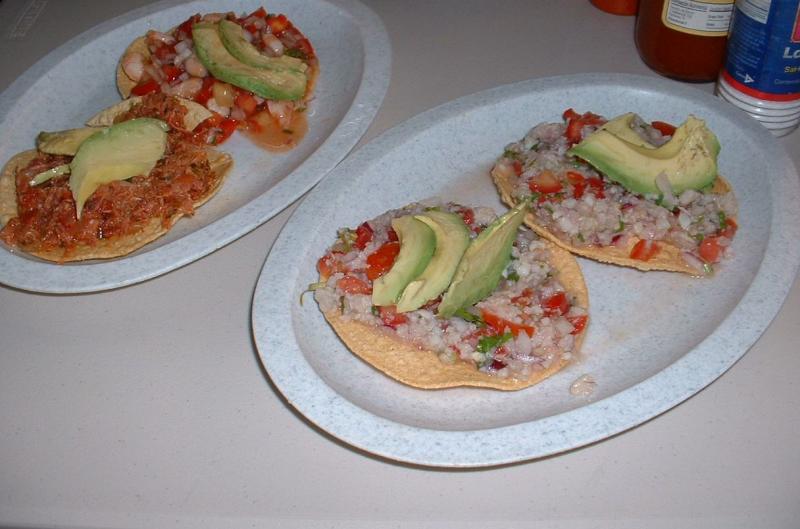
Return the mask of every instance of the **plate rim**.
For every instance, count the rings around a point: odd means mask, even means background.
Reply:
[[[321,181],[355,146],[374,120],[388,90],[391,72],[391,43],[385,25],[373,10],[358,0],[304,0],[311,4],[329,4],[352,19],[359,33],[364,52],[362,75],[353,98],[343,117],[328,136],[293,170],[268,190],[210,224],[155,249],[111,260],[59,265],[27,257],[2,245],[0,249],[0,284],[25,291],[52,294],[72,294],[105,291],[132,285],[149,280],[187,265],[212,253],[254,230],[283,211]],[[124,24],[135,21],[169,8],[190,3],[183,0],[163,0],[124,13],[96,25],[73,37],[41,58],[0,93],[0,122],[5,121],[26,91],[53,67],[79,49]],[[210,236],[209,232],[224,230],[225,237]],[[256,219],[242,223],[243,216],[252,216]],[[45,285],[37,279],[43,276],[49,277]]]
[[[785,301],[800,266],[800,249],[795,246],[786,251],[774,252],[777,245],[800,236],[800,208],[776,208],[775,203],[800,200],[800,186],[793,163],[783,147],[760,125],[734,108],[700,90],[664,79],[632,74],[591,73],[565,75],[520,81],[464,96],[427,110],[391,128],[355,151],[306,197],[288,220],[267,256],[254,291],[251,315],[254,341],[260,360],[276,389],[306,419],[331,435],[359,449],[388,459],[430,467],[470,468],[501,465],[540,458],[578,448],[623,432],[656,417],[691,397],[720,377],[738,361],[762,335]],[[620,88],[662,91],[668,87],[670,94],[689,100],[698,98],[748,132],[764,139],[769,150],[767,156],[783,169],[770,194],[773,201],[769,238],[754,278],[736,305],[710,334],[675,362],[631,387],[574,409],[532,421],[494,428],[467,430],[436,430],[399,423],[372,413],[347,400],[326,383],[309,364],[296,341],[292,343],[298,355],[293,366],[297,376],[316,377],[313,395],[309,396],[307,383],[302,394],[287,388],[283,373],[272,364],[267,338],[276,339],[267,330],[270,318],[292,318],[280,310],[282,301],[292,292],[265,295],[265,287],[272,282],[273,269],[290,242],[297,243],[301,220],[323,195],[337,190],[337,182],[350,174],[358,174],[398,144],[408,140],[421,127],[428,126],[435,119],[444,120],[468,109],[478,107],[500,95],[510,98],[533,90],[577,82],[598,85],[612,83]],[[524,448],[488,457],[453,457],[398,450],[396,445],[381,446],[380,438],[387,435],[407,440],[409,446],[437,443],[491,443],[499,437],[512,435],[529,440]],[[731,344],[724,333],[738,327],[744,311],[751,307],[746,337],[738,336],[738,344]],[[370,432],[359,437],[348,432],[342,436],[342,417],[354,415],[362,422],[361,432]],[[605,414],[603,428],[579,429],[577,435],[566,428],[569,424],[584,424],[597,412]],[[684,383],[668,395],[658,385],[661,379],[678,377]],[[291,277],[281,276],[282,283],[294,285],[300,273],[297,269]],[[319,414],[316,409],[323,406],[337,408],[337,414]],[[279,348],[284,361],[288,354],[282,335]],[[637,403],[637,412],[624,414],[633,401]],[[555,446],[537,450],[536,443]],[[647,399],[648,406],[643,410],[642,399]],[[709,356],[717,361],[703,363]]]

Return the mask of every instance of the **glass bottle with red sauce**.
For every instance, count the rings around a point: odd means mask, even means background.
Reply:
[[[640,56],[649,67],[662,75],[680,80],[694,82],[708,82],[716,80],[724,59],[728,29],[733,8],[733,0],[640,0],[635,28],[635,40]]]

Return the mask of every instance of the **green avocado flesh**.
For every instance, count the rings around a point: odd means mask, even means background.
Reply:
[[[269,57],[264,55],[252,44],[246,39],[244,29],[238,24],[229,20],[220,20],[219,25],[219,33],[221,40],[227,51],[239,61],[250,66],[276,71],[290,71],[304,73],[307,69],[307,65],[300,59],[286,55],[278,57]]]
[[[635,113],[630,112],[622,115],[609,121],[600,128],[609,132],[621,139],[635,145],[649,149],[655,149],[656,147],[648,142],[632,128],[633,121],[637,117]]]
[[[436,238],[434,232],[428,225],[412,216],[409,215],[392,219],[392,228],[397,233],[400,244],[400,251],[391,269],[373,282],[372,304],[378,306],[384,306],[395,305],[398,298],[409,283],[424,271],[434,253],[436,245]]]
[[[717,176],[717,157],[721,147],[716,137],[706,126],[704,121],[691,116],[677,129],[670,140],[660,147],[648,146],[633,130],[629,131],[638,138],[637,143],[631,142],[629,138],[614,133],[615,126],[625,124],[612,122],[630,120],[627,114],[613,120],[569,150],[568,154],[580,157],[613,180],[632,192],[640,194],[661,194],[655,180],[663,173],[669,182],[674,193],[679,194],[688,189],[702,189],[712,184]]]
[[[61,131],[49,132],[40,132],[36,139],[37,150],[44,153],[59,155],[75,155],[81,143],[88,138],[105,129],[94,127],[82,127],[84,128],[70,129]]]
[[[513,243],[530,204],[526,199],[504,215],[498,218],[476,237],[467,248],[455,272],[453,279],[438,308],[438,317],[449,318],[461,309],[465,309],[485,298],[495,290],[510,259]]]
[[[150,118],[139,118],[113,125],[107,129],[91,136],[80,145],[70,165],[70,173],[69,186],[76,203],[77,217],[80,218],[83,205],[98,187],[106,183],[118,180],[123,180],[139,175],[147,175],[163,156],[166,148],[168,125],[162,121]]]
[[[254,66],[242,62],[229,52],[223,43],[219,30],[218,24],[201,23],[193,26],[192,33],[197,55],[200,60],[213,76],[220,80],[250,91],[263,98],[275,100],[294,100],[301,99],[305,93],[307,81],[305,73],[286,69],[278,71]]]
[[[415,310],[439,296],[449,285],[459,263],[470,242],[469,230],[461,217],[457,214],[436,210],[432,210],[414,217],[429,226],[435,235],[435,250],[431,259],[424,271],[406,286],[397,303],[397,312],[407,312]]]

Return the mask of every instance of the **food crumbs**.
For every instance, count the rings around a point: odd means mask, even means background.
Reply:
[[[592,376],[587,374],[584,374],[575,380],[570,386],[570,394],[577,397],[588,397],[593,393],[596,386],[596,382]]]

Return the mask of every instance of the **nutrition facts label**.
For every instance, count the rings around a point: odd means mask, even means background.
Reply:
[[[707,36],[726,35],[728,31],[733,10],[733,0],[709,0],[705,1],[687,0],[665,0],[661,19],[666,26],[681,32]]]

